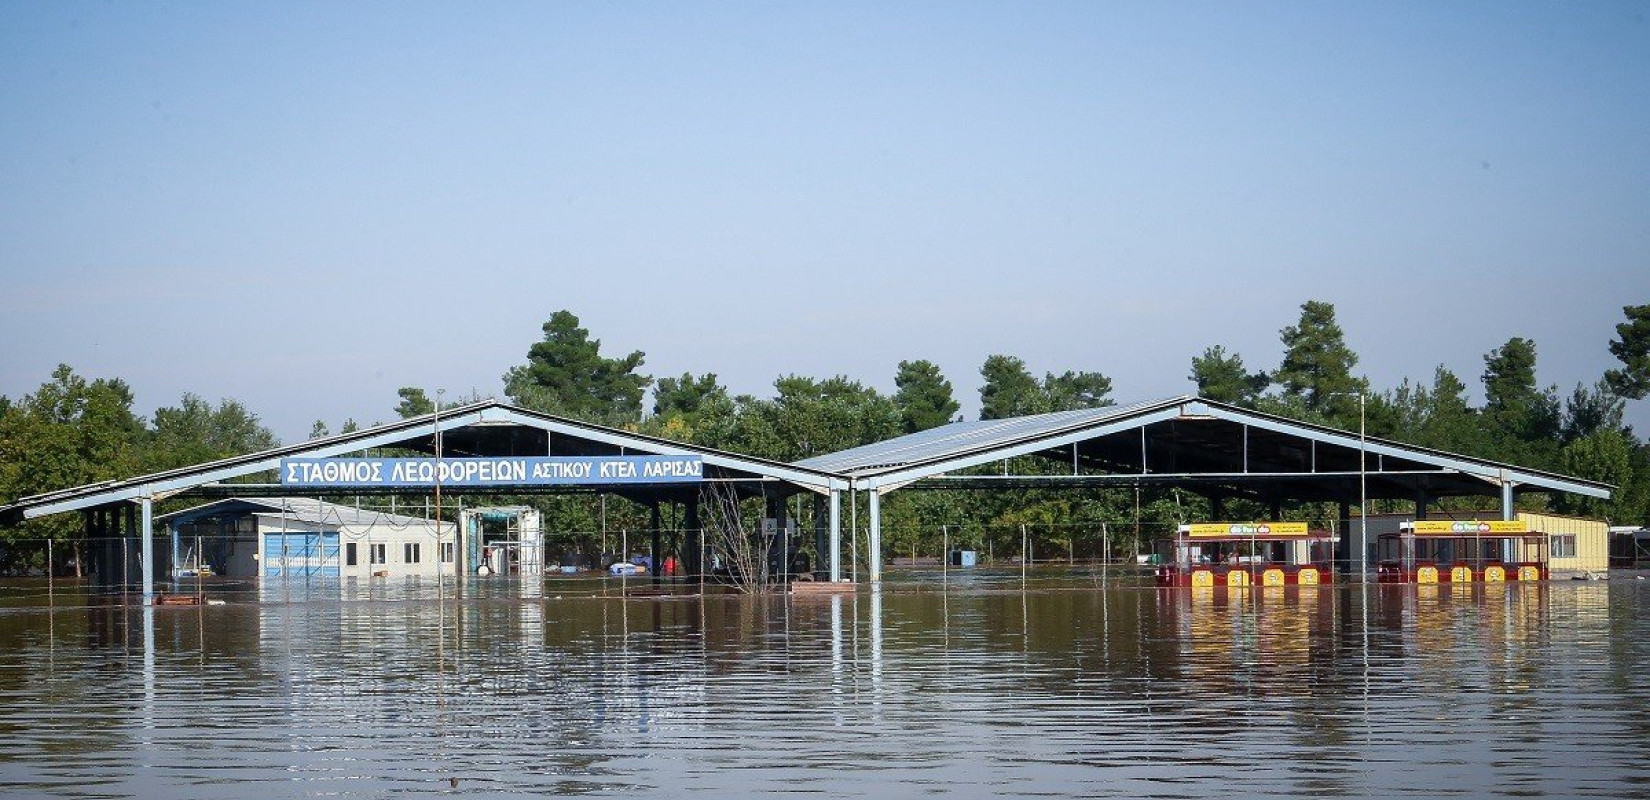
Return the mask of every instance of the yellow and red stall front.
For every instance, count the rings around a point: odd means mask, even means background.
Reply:
[[[1377,580],[1382,583],[1455,584],[1523,582],[1546,580],[1549,576],[1548,537],[1543,533],[1530,531],[1527,523],[1521,520],[1418,520],[1403,523],[1398,532],[1380,535],[1377,542]]]
[[[1326,531],[1312,531],[1305,522],[1211,522],[1179,526],[1174,539],[1158,543],[1163,563],[1156,572],[1157,583],[1162,586],[1244,588],[1252,586],[1269,587],[1323,585],[1333,583],[1332,554],[1335,537]]]

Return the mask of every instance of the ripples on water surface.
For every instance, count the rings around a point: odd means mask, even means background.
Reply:
[[[777,794],[877,797],[1581,796],[1642,797],[1650,793],[1650,692],[1644,672],[1650,629],[1650,582],[1629,580],[1447,589],[1356,587],[1195,593],[1082,574],[1044,573],[1022,593],[1017,575],[980,572],[942,584],[940,574],[900,574],[880,592],[821,598],[619,599],[616,583],[550,580],[540,596],[508,579],[467,585],[463,598],[437,604],[433,585],[345,586],[278,587],[219,606],[155,608],[149,629],[141,608],[88,607],[82,593],[46,610],[39,583],[5,583],[0,594],[0,796],[208,798],[375,797],[390,795],[523,796],[593,793],[639,797]]]

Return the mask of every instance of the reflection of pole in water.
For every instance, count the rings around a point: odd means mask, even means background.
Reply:
[[[839,726],[843,724],[842,680],[843,664],[843,596],[834,592],[830,597],[831,655],[831,693],[835,702],[834,713],[834,721]]]
[[[152,605],[145,605],[142,610],[143,634],[143,729],[152,731],[155,725],[154,715],[155,711],[154,706],[156,694],[155,679],[155,652],[154,609]]]
[[[1363,716],[1365,731],[1366,745],[1372,744],[1372,729],[1370,717],[1370,690],[1371,684],[1369,614],[1369,581],[1361,580],[1359,586],[1361,601],[1360,605],[1361,615],[1362,698],[1363,702]]]
[[[882,597],[880,584],[873,583],[871,591],[870,622],[871,673],[873,692],[873,707],[878,713],[878,719],[880,719],[881,702],[881,690],[883,662]]]

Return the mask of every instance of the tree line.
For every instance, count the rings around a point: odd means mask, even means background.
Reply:
[[[1650,518],[1650,449],[1623,420],[1626,403],[1650,393],[1650,305],[1628,306],[1609,349],[1621,365],[1567,393],[1538,383],[1536,342],[1516,336],[1484,356],[1481,404],[1472,403],[1464,380],[1440,364],[1430,379],[1376,390],[1356,370],[1359,358],[1347,342],[1330,302],[1304,302],[1298,321],[1280,330],[1281,357],[1276,369],[1258,371],[1217,343],[1191,359],[1189,379],[1209,399],[1356,432],[1361,408],[1368,435],[1611,483],[1621,488],[1610,501],[1557,496],[1550,510],[1638,525]],[[502,374],[502,391],[510,401],[530,409],[787,463],[938,426],[961,419],[952,384],[935,364],[922,358],[898,362],[891,395],[847,376],[779,376],[771,396],[735,395],[712,373],[656,377],[645,373],[643,351],[610,356],[571,311],[554,312],[521,363]],[[135,412],[131,387],[119,378],[86,379],[64,364],[35,391],[15,400],[0,395],[0,496],[7,499],[177,467],[274,447],[277,440],[252,411],[233,399],[213,405],[190,393],[146,419]],[[1015,551],[1024,529],[1044,551],[1092,549],[1102,527],[1117,547],[1139,547],[1164,526],[1208,516],[1209,506],[1197,495],[1171,490],[1051,490],[906,492],[890,495],[884,509],[885,539],[893,552],[935,552],[941,535],[984,550]],[[1099,371],[1071,370],[1035,375],[1019,357],[992,353],[981,363],[981,419],[1111,406],[1112,381]],[[646,509],[579,496],[529,498],[544,511],[554,546],[586,552],[604,550],[601,533],[648,526]],[[37,544],[49,537],[72,542],[79,534],[79,519],[64,514],[0,532],[0,570],[38,563]],[[430,413],[436,406],[421,387],[402,387],[392,411],[402,418]],[[1329,511],[1304,504],[1287,509],[1295,517],[1322,518]],[[1266,511],[1228,504],[1227,515],[1260,517]],[[327,423],[317,420],[310,438],[329,434]],[[1040,469],[1034,459],[1015,466],[1022,472]],[[360,427],[346,419],[340,433]]]

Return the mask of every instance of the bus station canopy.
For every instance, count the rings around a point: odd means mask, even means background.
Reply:
[[[922,488],[1177,486],[1209,496],[1322,501],[1357,499],[1363,481],[1365,495],[1372,498],[1416,500],[1465,495],[1504,496],[1529,492],[1566,492],[1597,498],[1609,498],[1610,485],[1381,439],[1190,396],[1141,403],[1000,419],[959,422],[798,462],[797,466],[845,476],[858,488],[882,492],[913,485]],[[1018,458],[1035,457],[1032,469]]]
[[[314,459],[340,457],[385,450],[425,456],[434,454],[439,431],[444,458],[636,456],[695,456],[703,463],[704,481],[726,483],[747,494],[767,486],[782,494],[805,491],[823,494],[848,487],[845,481],[823,471],[690,445],[525,409],[491,399],[370,428],[221,460],[120,480],[75,487],[19,499],[0,508],[0,525],[48,515],[179,496],[212,497],[282,494],[332,494],[409,493],[406,487],[326,489],[228,482],[276,470],[285,459]],[[533,492],[608,491],[638,499],[683,493],[682,485],[633,483],[604,485],[597,483],[578,486],[521,486],[508,488],[507,493]]]

